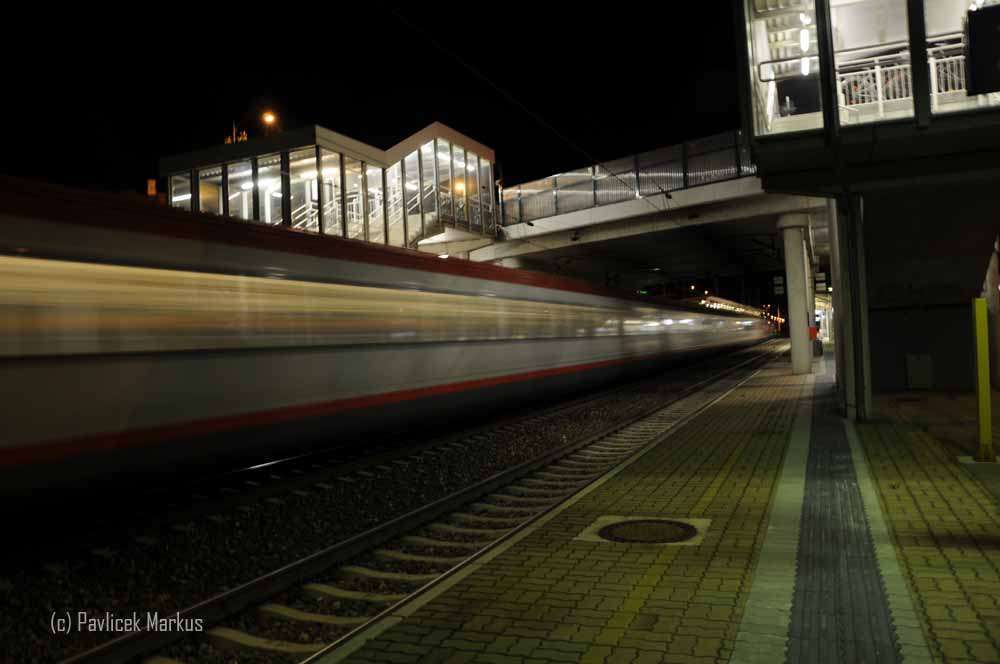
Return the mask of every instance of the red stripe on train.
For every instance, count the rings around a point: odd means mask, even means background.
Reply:
[[[330,415],[345,411],[369,408],[442,395],[602,368],[632,361],[662,357],[667,354],[656,354],[601,361],[438,385],[433,386],[268,410],[232,416],[221,417],[127,431],[48,440],[9,449],[0,449],[0,469],[27,463],[52,462],[87,453],[106,452],[176,439],[268,425],[303,418]]]

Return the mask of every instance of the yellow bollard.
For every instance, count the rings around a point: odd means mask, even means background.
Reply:
[[[982,462],[995,462],[996,458],[993,447],[992,434],[991,407],[991,394],[989,360],[989,340],[986,299],[981,298],[973,298],[974,333],[976,360],[976,380],[979,445],[976,460]]]

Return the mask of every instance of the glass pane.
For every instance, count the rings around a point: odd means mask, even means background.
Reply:
[[[560,174],[556,176],[556,182],[558,193],[558,213],[565,213],[591,207],[594,205],[593,177],[590,167]]]
[[[252,219],[253,207],[253,189],[252,166],[250,161],[241,161],[228,164],[229,217],[247,220]]]
[[[845,125],[912,117],[913,109],[912,74],[909,49],[906,4],[905,0],[832,0],[831,11],[840,123]]]
[[[341,197],[340,154],[321,148],[321,168],[323,192],[323,215],[324,233],[339,236],[343,236],[343,225],[342,202]]]
[[[465,167],[466,179],[467,203],[471,228],[477,230],[481,228],[482,222],[479,198],[479,165],[478,156],[471,152],[466,152],[466,163]]]
[[[368,166],[367,171],[368,234],[368,241],[385,244],[385,239],[382,178],[382,168]]]
[[[188,210],[191,210],[191,191],[190,176],[187,174],[175,175],[170,177],[170,201],[172,206]]]
[[[453,215],[451,192],[452,192],[452,183],[450,147],[449,142],[443,139],[437,139],[437,155],[439,210],[439,218],[443,219],[451,219]]]
[[[491,165],[489,161],[485,159],[480,159],[480,175],[479,179],[480,197],[485,228],[487,234],[492,233],[494,227],[493,182]]]
[[[280,174],[280,154],[257,157],[258,169],[258,177],[260,220],[267,224],[277,225],[282,223],[282,186]]]
[[[418,155],[415,150],[405,158],[405,209],[407,229],[407,246],[414,246],[422,235],[420,208],[421,196],[419,162]]]
[[[967,91],[967,73],[965,31],[966,16],[972,7],[1000,4],[997,0],[974,1],[970,4],[968,0],[924,0],[931,96],[931,108],[933,113],[945,113],[1000,105],[1000,93],[969,95]]]
[[[344,161],[345,178],[347,237],[355,239],[364,239],[364,202],[362,196],[362,163],[358,160],[345,156]]]
[[[291,220],[291,227],[312,232],[319,232],[318,184],[316,154],[314,146],[300,150],[290,152],[289,157]]]
[[[399,247],[404,246],[403,203],[403,188],[401,168],[401,164],[397,163],[386,171],[386,182],[387,190],[385,194],[387,198],[388,216],[388,244]]]
[[[218,215],[222,215],[222,168],[220,166],[198,170],[199,188],[199,211]]]
[[[423,201],[424,223],[425,229],[423,234],[424,238],[433,234],[438,219],[435,174],[435,155],[433,142],[428,142],[422,146],[420,155],[422,166],[421,182]]]
[[[452,155],[453,189],[455,217],[456,221],[464,224],[468,224],[466,204],[466,166],[464,149],[456,145],[452,145]]]
[[[749,53],[751,93],[756,135],[762,135],[822,128],[823,124],[816,29],[815,9],[812,3],[802,3],[801,9],[789,10],[784,3],[776,3],[765,0],[746,0],[747,25],[746,29]]]

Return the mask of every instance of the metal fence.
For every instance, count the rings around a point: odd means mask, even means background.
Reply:
[[[510,225],[571,212],[716,182],[754,175],[757,167],[751,161],[749,148],[740,132],[736,131],[696,140],[556,175],[529,183],[506,188],[502,191],[503,225]]]

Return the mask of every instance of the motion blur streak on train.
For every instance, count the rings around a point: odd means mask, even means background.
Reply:
[[[742,333],[756,324],[756,319],[700,315],[697,321],[682,311],[666,319],[658,308],[643,306],[588,306],[339,284],[27,258],[0,256],[0,356],[14,356],[308,346],[389,343],[422,343],[508,339],[648,335],[670,335],[670,349],[679,350],[701,343],[699,335],[709,325],[723,338],[730,331]]]
[[[763,319],[630,299],[610,290],[554,276],[434,256],[343,239],[254,224],[0,177],[0,403],[4,404],[3,436],[0,440],[0,492],[23,492],[54,485],[140,481],[151,473],[189,473],[208,464],[252,463],[411,427],[477,422],[521,404],[537,404],[659,369],[678,358],[759,342],[773,332]]]

